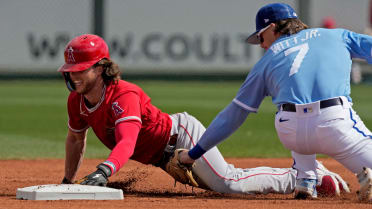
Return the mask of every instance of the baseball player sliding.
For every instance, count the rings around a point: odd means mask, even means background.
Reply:
[[[372,37],[341,29],[329,29],[315,28],[311,29],[297,18],[295,11],[288,4],[277,3],[266,5],[259,10],[256,16],[256,31],[246,39],[249,44],[258,44],[267,51],[250,72],[233,101],[221,112],[216,117],[198,143],[192,150],[180,154],[180,161],[189,164],[233,133],[244,121],[249,113],[257,111],[261,102],[265,96],[272,96],[272,102],[278,107],[278,112],[275,117],[275,126],[279,137],[284,146],[291,150],[294,161],[294,166],[298,171],[295,192],[295,198],[317,198],[317,170],[316,153],[326,154],[334,158],[351,171],[356,174],[361,185],[359,196],[360,200],[372,201],[372,174],[370,169],[372,165],[372,134],[363,123],[352,107],[352,100],[350,96],[350,74],[352,62],[351,58],[362,58],[372,63],[371,51],[372,47]]]
[[[82,161],[87,139],[87,131],[90,126],[99,139],[111,152],[107,159],[98,165],[97,170],[76,182],[86,185],[95,185],[106,186],[109,177],[115,174],[130,159],[146,164],[151,164],[162,168],[180,182],[223,193],[241,193],[252,194],[273,192],[286,194],[294,191],[297,171],[291,168],[278,168],[262,167],[245,169],[237,168],[227,163],[216,147],[212,148],[196,161],[193,167],[183,166],[177,162],[177,157],[183,150],[174,151],[179,148],[192,149],[206,130],[198,120],[184,112],[170,115],[162,112],[151,103],[151,99],[140,87],[120,79],[120,71],[117,65],[110,58],[108,46],[103,39],[95,35],[85,34],[72,39],[67,45],[64,53],[65,64],[58,69],[63,74],[67,87],[71,92],[68,98],[68,131],[66,143],[65,175],[62,183],[73,183],[79,167]],[[349,191],[346,183],[338,175],[327,170],[322,164],[316,162],[318,170],[317,176],[320,180],[318,186],[327,195],[339,194],[340,190]],[[182,176],[184,170],[188,176]]]

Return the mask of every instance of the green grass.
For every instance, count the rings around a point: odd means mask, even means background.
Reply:
[[[62,80],[38,81],[21,81],[0,81],[0,159],[50,158],[64,158],[64,143],[67,130],[67,119],[66,104],[68,92]],[[218,112],[231,102],[242,82],[238,81],[233,82],[177,81],[172,82],[158,81],[136,81],[135,83],[143,88],[152,99],[152,103],[158,107],[164,112],[173,113],[186,111],[199,119],[207,127]],[[266,98],[260,108],[258,114],[250,114],[246,122],[230,138],[219,145],[222,154],[227,157],[289,157],[290,153],[281,144],[275,132],[274,123],[275,108],[270,98]],[[359,85],[352,87],[352,97],[356,103],[354,107],[368,127],[372,127],[372,121],[371,108],[372,98],[371,94],[372,86]],[[88,137],[88,143],[86,157],[93,158],[106,158],[110,151],[103,146],[90,129]]]

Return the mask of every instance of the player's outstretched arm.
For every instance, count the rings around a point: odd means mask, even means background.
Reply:
[[[203,135],[200,139],[196,146],[188,152],[189,157],[193,159],[197,159],[207,151],[218,144],[224,140],[228,137],[239,128],[246,119],[250,111],[242,108],[233,102],[232,102],[222,111],[220,112],[212,122]],[[186,163],[181,160],[188,160],[185,156],[181,155],[180,158],[182,163]]]
[[[66,150],[65,167],[65,176],[62,182],[63,183],[72,183],[76,175],[78,169],[82,161],[85,150],[86,144],[86,140],[87,130],[86,130],[82,132],[74,132],[69,129],[67,134],[65,152]]]
[[[135,120],[133,121],[128,121],[122,122],[117,124],[115,128],[115,136],[117,143],[107,160],[101,163],[97,166],[97,170],[79,180],[73,183],[85,185],[106,186],[108,182],[110,176],[116,173],[129,159],[133,154],[137,138],[141,127],[141,123]]]

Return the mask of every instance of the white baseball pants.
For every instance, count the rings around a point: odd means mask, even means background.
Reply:
[[[262,167],[242,169],[240,168],[235,168],[234,165],[227,163],[219,151],[217,147],[214,147],[197,160],[196,161],[193,170],[209,188],[215,191],[223,193],[235,193],[256,194],[279,193],[287,194],[292,193],[294,189],[297,171],[291,168],[280,168]],[[183,148],[190,149],[195,146],[202,135],[205,131],[205,128],[198,120],[184,112],[171,115],[173,123],[171,135],[178,134],[178,138],[176,148]]]
[[[341,97],[343,104],[320,109],[320,102],[309,103],[309,104],[296,105],[296,112],[280,111],[276,114],[275,125],[279,137],[284,146],[292,151],[292,155],[295,161],[294,167],[298,170],[298,178],[316,178],[315,169],[316,165],[315,161],[317,153],[330,156],[342,164],[347,168],[354,173],[358,173],[362,171],[363,166],[372,168],[372,135],[356,113],[352,108],[346,97]]]

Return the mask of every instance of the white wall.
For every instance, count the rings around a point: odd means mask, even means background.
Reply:
[[[0,67],[2,71],[26,69],[30,71],[39,71],[45,69],[55,68],[63,62],[63,48],[70,38],[76,34],[86,33],[91,30],[91,24],[90,19],[91,9],[90,0],[65,0],[61,1],[57,0],[12,0],[10,1],[2,1],[0,4],[0,26],[1,30],[0,35]],[[45,40],[49,43],[45,50],[41,50],[45,44]],[[44,39],[44,44],[40,41]]]
[[[192,68],[203,71],[207,69],[229,69],[237,71],[241,70],[245,71],[257,61],[262,52],[261,48],[243,44],[243,38],[255,30],[254,21],[257,10],[263,5],[271,1],[257,1],[237,0],[233,1],[213,0],[106,0],[106,7],[105,38],[111,47],[113,59],[125,68],[137,70],[165,69],[176,71]],[[92,1],[88,0],[13,0],[11,1],[3,1],[0,6],[0,25],[2,29],[0,37],[0,71],[55,71],[63,62],[63,50],[66,43],[75,35],[92,32]],[[114,47],[115,42],[120,47]],[[119,48],[124,52],[119,54]]]
[[[336,27],[346,28],[352,30],[356,32],[363,33],[365,29],[368,25],[369,19],[369,4],[370,0],[312,0],[310,4],[311,21],[309,24],[313,27],[321,27],[322,19],[327,16],[331,16],[335,19]]]
[[[260,7],[272,1],[266,0],[170,0],[105,0],[105,38],[111,49],[112,58],[123,68],[128,72],[142,70],[156,72],[194,70],[200,72],[226,70],[233,72],[245,72],[257,62],[263,51],[257,46],[248,45],[243,43],[243,39],[255,30],[255,15]],[[0,2],[0,72],[29,71],[27,72],[45,71],[54,72],[63,62],[63,51],[65,46],[70,39],[79,34],[92,32],[92,0],[11,0]],[[368,0],[351,1],[347,0],[313,0],[309,9],[311,14],[311,26],[319,26],[318,23],[325,14],[335,16],[340,25],[358,31],[366,25],[368,13]],[[287,0],[280,2],[287,2],[297,10],[297,1]]]
[[[173,70],[193,68],[202,71],[221,69],[228,69],[232,71],[244,71],[253,66],[262,54],[262,50],[257,46],[244,44],[244,38],[255,31],[255,19],[256,13],[261,6],[271,1],[258,1],[236,0],[232,1],[220,0],[158,0],[154,1],[142,0],[131,1],[111,0],[108,2],[107,31],[107,37],[109,41],[121,44],[122,49],[126,49],[127,54],[121,54],[112,46],[112,56],[122,64],[129,68],[149,69],[155,72],[160,69],[169,69]]]

